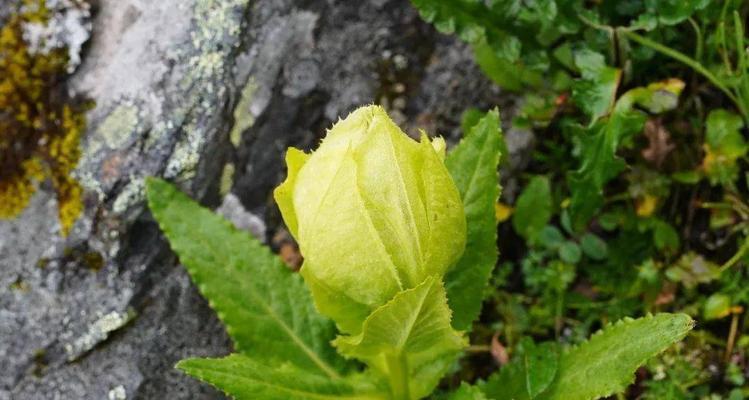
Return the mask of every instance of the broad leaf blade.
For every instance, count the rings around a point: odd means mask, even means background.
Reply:
[[[634,381],[634,372],[646,361],[680,340],[693,328],[695,322],[685,314],[665,314],[621,321],[596,333],[586,342],[563,354],[560,358],[558,371],[554,383],[538,398],[545,400],[591,400],[621,392]]]
[[[543,343],[536,346],[531,339],[524,339],[519,347],[516,355],[514,355],[511,363],[502,367],[499,372],[491,376],[483,389],[487,396],[495,400],[530,400],[535,398],[542,392],[548,388],[555,378],[558,365],[558,358],[557,347],[555,343]]]
[[[402,291],[389,302],[375,310],[364,322],[361,333],[355,336],[339,336],[333,343],[343,355],[360,359],[381,372],[389,373],[388,360],[397,359],[405,359],[411,397],[420,398],[429,395],[466,343],[462,335],[454,330],[450,324],[450,312],[442,283],[433,276],[414,288]]]
[[[155,179],[148,179],[147,186],[149,205],[154,216],[195,283],[226,326],[227,331],[234,341],[236,350],[257,359],[290,362],[313,373],[335,376],[345,363],[328,344],[335,334],[334,324],[316,312],[307,289],[298,275],[293,273],[267,248],[248,234],[237,230],[223,218],[202,207],[168,183]]]
[[[444,278],[449,304],[454,313],[452,324],[455,329],[467,331],[480,312],[484,291],[498,256],[496,245],[497,238],[495,212],[495,207],[500,191],[497,174],[502,142],[499,113],[496,109],[486,114],[471,130],[468,134],[446,157],[446,165],[461,195],[467,220],[467,239],[465,252]]]
[[[535,176],[530,181],[516,201],[515,210],[512,219],[513,227],[518,234],[529,240],[533,241],[538,233],[547,225],[552,216],[552,197],[550,184],[548,178],[544,176]]]
[[[585,49],[575,53],[575,62],[582,75],[581,79],[576,80],[572,88],[572,99],[593,122],[606,115],[612,110],[615,102],[617,89],[621,79],[621,70],[606,66],[604,55]]]
[[[310,373],[306,370],[287,364],[276,367],[262,364],[246,356],[235,354],[224,358],[210,359],[195,358],[184,360],[178,363],[177,367],[190,375],[214,386],[238,400],[262,399],[267,400],[307,400],[311,399],[352,400],[383,400],[387,397],[378,393],[374,387],[351,379],[333,379]]]

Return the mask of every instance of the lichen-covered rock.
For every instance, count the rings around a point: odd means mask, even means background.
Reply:
[[[280,218],[269,194],[284,176],[283,151],[288,146],[310,149],[336,119],[361,104],[383,103],[399,122],[413,128],[420,126],[454,138],[461,112],[468,105],[491,106],[505,102],[500,92],[481,76],[465,46],[438,34],[420,19],[407,0],[272,0],[97,0],[91,36],[69,86],[78,94],[94,100],[95,106],[87,115],[87,129],[81,143],[82,157],[73,175],[84,189],[83,213],[66,239],[59,234],[54,193],[44,183],[18,218],[0,223],[0,399],[222,399],[222,394],[172,369],[175,361],[189,356],[220,355],[230,352],[230,343],[222,327],[174,257],[143,205],[143,178],[150,175],[167,177],[208,205],[220,205],[222,195],[232,192],[222,211],[237,221],[266,236],[268,243],[279,232]],[[0,24],[8,18],[2,11],[7,0],[0,0]],[[264,225],[253,216],[265,216]]]
[[[230,112],[234,102],[233,71],[244,37],[249,0],[141,1],[101,0],[98,5],[89,49],[69,85],[75,92],[93,100],[97,106],[87,115],[88,128],[81,144],[82,156],[73,175],[84,189],[84,210],[67,239],[62,239],[54,213],[56,198],[41,190],[18,219],[0,222],[0,358],[4,373],[0,375],[0,398],[38,399],[104,399],[113,396],[156,398],[220,398],[218,393],[171,370],[174,362],[191,353],[219,353],[229,351],[226,335],[195,293],[156,229],[143,214],[142,179],[149,175],[164,176],[179,182],[196,197],[210,201],[227,156]]]

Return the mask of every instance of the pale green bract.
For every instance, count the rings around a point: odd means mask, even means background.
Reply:
[[[442,277],[461,255],[466,241],[466,221],[460,195],[444,163],[445,142],[440,138],[430,142],[424,134],[418,143],[402,132],[380,106],[366,106],[356,110],[332,127],[317,150],[309,155],[292,148],[287,153],[288,178],[274,193],[287,226],[298,242],[305,260],[301,272],[320,312],[334,320],[343,332],[357,334],[368,315],[403,290],[415,287],[431,276]]]
[[[451,327],[450,320],[451,314],[442,282],[430,277],[417,287],[400,292],[389,302],[375,311],[366,319],[361,334],[354,336],[339,336],[333,343],[341,354],[360,359],[390,379],[394,399],[418,399],[429,395],[459,353],[467,344],[462,336]]]

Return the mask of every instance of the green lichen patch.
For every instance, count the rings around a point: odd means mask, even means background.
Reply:
[[[249,112],[253,97],[257,89],[257,83],[251,79],[242,90],[240,99],[234,111],[234,124],[230,132],[230,141],[235,148],[239,146],[241,139],[241,134],[246,130],[250,128],[254,123],[253,115]]]
[[[111,112],[101,124],[98,129],[99,134],[103,140],[105,145],[111,148],[119,148],[126,143],[129,138],[131,133],[137,129],[139,119],[138,112],[138,108],[132,105],[122,105]]]
[[[79,141],[85,126],[84,113],[88,104],[68,95],[63,81],[67,75],[68,53],[66,48],[54,48],[44,52],[33,52],[23,35],[25,23],[45,24],[49,19],[49,11],[44,0],[27,0],[22,12],[12,15],[0,32],[0,218],[9,218],[18,215],[27,205],[39,182],[49,180],[57,195],[59,216],[62,234],[66,236],[82,210],[82,188],[70,175],[80,159]]]

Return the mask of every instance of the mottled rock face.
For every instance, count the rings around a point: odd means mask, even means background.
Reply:
[[[231,351],[230,341],[217,319],[191,283],[143,206],[143,178],[150,175],[165,176],[208,205],[217,206],[228,190],[234,195],[224,202],[223,213],[271,239],[278,236],[280,219],[269,195],[284,175],[283,152],[288,145],[311,149],[334,120],[360,105],[375,102],[386,105],[399,122],[456,138],[461,112],[468,106],[486,107],[506,103],[496,88],[484,79],[471,60],[471,51],[464,45],[435,33],[404,0],[335,1],[327,0],[98,0],[93,10],[93,28],[80,63],[69,83],[75,91],[97,103],[88,114],[88,124],[76,177],[85,189],[85,210],[66,240],[60,237],[54,196],[43,186],[20,217],[0,224],[0,399],[217,399],[223,395],[173,369],[174,362],[188,356],[221,356]]]

